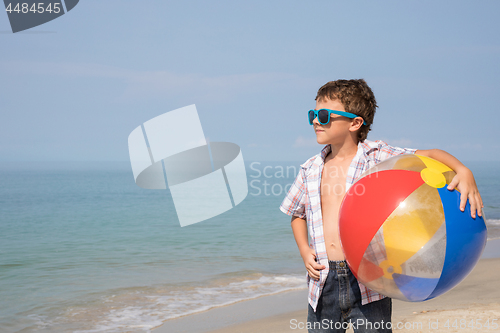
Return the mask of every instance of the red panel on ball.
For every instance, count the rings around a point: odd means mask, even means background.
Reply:
[[[400,203],[405,200],[407,196],[424,183],[419,172],[403,170],[385,170],[379,172],[373,173],[361,179],[349,188],[343,200],[339,213],[339,228],[342,247],[347,261],[356,276],[362,258],[371,240],[387,218]]]
[[[384,272],[382,268],[381,268],[375,264],[369,261],[364,258],[362,258],[359,268],[359,274],[363,277],[365,282],[370,282],[379,278],[383,276]],[[357,273],[356,276],[357,278]]]

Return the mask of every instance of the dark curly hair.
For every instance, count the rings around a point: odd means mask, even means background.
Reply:
[[[363,118],[367,125],[362,125],[358,132],[358,140],[361,142],[367,138],[368,133],[371,129],[373,122],[377,106],[375,97],[370,87],[369,87],[364,79],[356,79],[348,80],[340,79],[342,80],[331,81],[322,86],[318,91],[315,100],[319,101],[328,99],[333,100],[339,100],[345,108],[345,111],[355,114]]]

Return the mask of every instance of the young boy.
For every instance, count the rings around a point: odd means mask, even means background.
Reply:
[[[463,212],[468,198],[471,208],[471,217],[481,216],[483,205],[472,172],[453,156],[441,150],[434,149],[428,150],[405,149],[391,146],[382,141],[367,141],[366,137],[371,128],[377,106],[373,92],[363,79],[331,81],[320,88],[316,97],[316,109],[309,111],[309,120],[315,131],[318,143],[325,145],[320,154],[314,156],[301,165],[301,170],[280,207],[281,211],[292,216],[291,224],[295,240],[308,273],[309,300],[307,326],[310,332],[344,332],[351,321],[356,332],[392,332],[391,317],[392,306],[391,299],[368,289],[357,281],[347,266],[340,243],[338,228],[338,213],[344,195],[350,186],[359,178],[362,173],[380,162],[395,155],[415,153],[433,158],[447,165],[456,172],[456,176],[449,185],[448,189],[458,188],[462,194],[460,207]],[[359,324],[368,322],[372,323],[365,326]],[[311,241],[308,245],[308,233]]]

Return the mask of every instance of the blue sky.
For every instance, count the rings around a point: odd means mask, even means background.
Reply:
[[[230,141],[241,146],[245,160],[286,160],[303,161],[321,150],[306,119],[307,110],[314,108],[314,99],[317,89],[326,82],[340,78],[364,78],[373,89],[379,105],[373,128],[367,139],[382,139],[393,145],[422,149],[441,148],[464,160],[500,160],[500,144],[497,139],[500,116],[498,111],[500,43],[500,1],[313,1],[178,1],[82,0],[71,12],[55,20],[22,33],[11,34],[7,14],[0,15],[0,161],[128,161],[127,138],[130,132],[143,122],[168,111],[195,103],[205,132],[210,141]],[[185,127],[188,132],[190,123],[181,123]]]

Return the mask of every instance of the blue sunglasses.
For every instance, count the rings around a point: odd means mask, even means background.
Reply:
[[[355,114],[343,111],[332,110],[328,109],[321,109],[319,110],[309,110],[308,113],[308,117],[310,125],[313,125],[313,120],[317,117],[320,124],[325,125],[329,123],[330,121],[330,117],[331,113],[343,116],[352,119],[361,116],[359,116]],[[365,121],[363,121],[363,125],[367,125]]]

